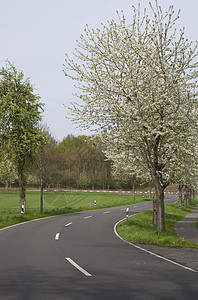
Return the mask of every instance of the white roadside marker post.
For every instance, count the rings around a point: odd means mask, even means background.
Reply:
[[[129,212],[129,208],[127,208],[126,211],[126,220],[128,221]]]
[[[22,204],[21,207],[21,216],[23,219],[24,211],[24,204]]]

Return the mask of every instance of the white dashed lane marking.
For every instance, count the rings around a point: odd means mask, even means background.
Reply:
[[[66,260],[70,263],[81,272],[85,275],[88,276],[93,276],[85,270],[76,263],[70,258],[69,257],[65,257]]]
[[[64,226],[67,227],[73,224],[72,223],[72,222],[69,223]]]
[[[61,233],[56,233],[55,238],[55,240],[59,240],[60,234]]]

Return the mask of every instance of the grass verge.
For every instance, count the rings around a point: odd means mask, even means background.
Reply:
[[[152,210],[137,214],[130,217],[128,221],[124,220],[117,226],[117,231],[120,236],[124,239],[131,242],[143,244],[151,244],[155,245],[176,247],[197,248],[198,250],[198,245],[188,241],[181,237],[176,234],[174,230],[174,227],[176,223],[187,215],[195,206],[198,202],[197,198],[196,201],[191,203],[187,208],[184,208],[180,211],[178,207],[178,203],[176,203],[165,206],[165,222],[166,232],[157,236],[156,231],[156,227],[152,223],[153,214]]]
[[[9,214],[9,211],[6,211],[5,214],[0,214],[0,229],[3,228],[13,225],[29,221],[36,219],[48,217],[56,215],[71,213],[73,213],[79,211],[71,208],[59,208],[61,209],[44,210],[46,211],[41,214],[40,212],[36,211],[29,211],[26,213],[25,213],[23,219],[19,213],[13,213],[13,211],[12,210]]]

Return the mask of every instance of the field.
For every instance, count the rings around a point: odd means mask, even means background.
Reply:
[[[0,193],[0,228],[24,221],[47,216],[64,213],[67,213],[85,210],[95,209],[94,201],[96,201],[96,208],[102,208],[118,206],[127,205],[132,203],[132,194],[101,193],[75,192],[44,192],[44,210],[43,214],[40,214],[40,191],[26,191],[26,212],[24,216],[23,221],[20,215],[19,202],[19,191],[8,191],[8,192],[1,190]],[[149,200],[147,195],[143,199],[143,195],[136,195],[136,199],[135,203],[147,200]]]

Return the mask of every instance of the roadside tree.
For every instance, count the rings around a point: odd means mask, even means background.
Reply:
[[[45,185],[49,191],[51,186],[58,188],[59,183],[63,176],[63,158],[58,148],[58,143],[51,135],[48,128],[42,127],[41,128],[44,138],[39,149],[35,158],[35,161],[30,170],[30,173],[34,174],[39,181],[40,191],[40,212],[42,213],[43,211],[44,195],[43,193]]]
[[[102,29],[91,30],[87,25],[77,44],[75,55],[76,62],[67,56],[65,66],[65,75],[75,81],[78,92],[76,96],[80,98],[83,103],[72,103],[70,110],[72,120],[87,128],[95,124],[102,135],[104,144],[113,148],[119,149],[122,153],[130,151],[135,160],[140,159],[149,170],[155,189],[157,205],[157,233],[159,234],[165,231],[164,209],[164,190],[171,181],[170,172],[171,162],[175,155],[188,140],[188,133],[191,127],[197,129],[197,85],[196,81],[198,64],[195,60],[197,56],[197,43],[194,47],[184,36],[184,29],[177,33],[175,24],[180,14],[175,14],[172,5],[165,14],[156,1],[156,9],[152,7],[153,17],[149,18],[146,12],[142,15],[139,7],[134,12],[132,23],[128,24],[123,13],[118,14],[119,22],[112,21],[102,25]],[[187,141],[182,138],[186,137]]]
[[[0,71],[0,141],[2,146],[10,155],[13,163],[18,173],[20,196],[20,207],[25,204],[25,175],[24,173],[28,165],[33,160],[33,154],[39,146],[43,138],[42,133],[39,128],[39,122],[41,119],[41,114],[43,110],[43,104],[39,102],[40,97],[34,94],[34,90],[29,79],[24,79],[24,75],[22,71],[18,71],[8,60],[6,67],[2,67]]]

